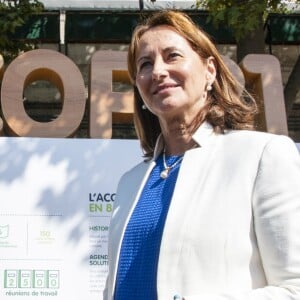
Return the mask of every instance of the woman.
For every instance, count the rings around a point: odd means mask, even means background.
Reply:
[[[251,131],[256,110],[255,103],[249,95],[240,96],[240,87],[226,67],[214,45],[204,33],[182,12],[164,11],[155,14],[135,29],[128,53],[128,68],[135,90],[135,123],[138,136],[147,159],[125,174],[120,180],[110,227],[109,250],[109,273],[103,299],[126,300],[142,299],[229,300],[275,300],[300,299],[300,191],[298,182],[300,177],[300,159],[294,143],[287,137]]]

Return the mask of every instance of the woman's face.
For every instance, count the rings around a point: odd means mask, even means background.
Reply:
[[[142,35],[137,53],[136,62],[137,71],[136,80],[136,85],[145,104],[149,110],[160,118],[176,117],[181,115],[195,117],[205,102],[207,94],[206,87],[208,82],[212,83],[215,77],[215,68],[212,56],[206,60],[202,60],[197,53],[193,50],[188,41],[169,26],[157,26],[147,31]]]

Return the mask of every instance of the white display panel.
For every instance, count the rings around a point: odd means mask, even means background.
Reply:
[[[1,137],[0,142],[0,299],[46,299],[101,300],[107,269],[107,245],[109,220],[118,181],[123,173],[142,160],[142,153],[137,140],[56,139],[26,138],[10,138]]]

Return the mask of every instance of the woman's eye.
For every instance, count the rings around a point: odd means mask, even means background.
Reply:
[[[141,63],[139,67],[139,70],[141,70],[151,65],[150,61],[146,61],[142,63]]]
[[[180,54],[176,52],[173,52],[169,54],[169,57],[172,59],[177,57],[181,55]]]

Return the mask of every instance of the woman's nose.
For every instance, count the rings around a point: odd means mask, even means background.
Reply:
[[[165,63],[160,59],[157,59],[154,63],[152,73],[152,79],[157,81],[158,80],[159,80],[167,75],[167,67]]]

